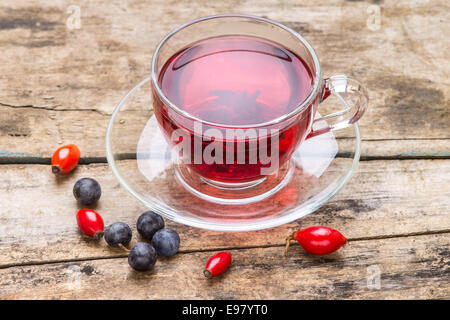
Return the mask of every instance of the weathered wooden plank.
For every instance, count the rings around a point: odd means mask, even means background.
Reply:
[[[105,140],[106,130],[110,117],[95,111],[54,111],[31,108],[7,108],[0,113],[0,163],[48,163],[49,159],[56,148],[66,143],[76,143],[80,148],[83,158],[105,158],[106,154],[105,147]],[[450,139],[375,139],[371,140],[366,137],[371,128],[362,126],[361,131],[362,141],[362,159],[379,157],[396,158],[450,158]],[[128,140],[126,152],[135,153],[135,138],[144,127],[152,111],[144,107],[142,111],[130,110],[120,116],[120,123],[123,145]],[[337,132],[337,136],[341,138],[342,152],[351,152],[354,143],[351,138],[345,138],[353,133],[348,129],[343,133]]]
[[[181,251],[221,248],[275,245],[282,244],[287,234],[293,229],[319,224],[337,228],[350,238],[367,238],[450,230],[449,201],[450,191],[448,187],[450,161],[441,160],[405,160],[401,161],[368,161],[360,163],[358,170],[349,183],[334,199],[313,214],[290,224],[262,231],[243,233],[231,233],[215,232],[192,228],[170,222],[166,223],[179,231],[182,241]],[[79,234],[75,218],[78,207],[72,195],[73,185],[78,178],[89,176],[98,180],[102,186],[103,194],[99,204],[94,208],[102,214],[106,224],[118,221],[126,222],[135,229],[136,218],[146,209],[140,203],[129,195],[119,184],[105,164],[81,165],[70,175],[57,179],[51,174],[49,166],[39,165],[2,165],[0,173],[0,267],[4,266],[42,261],[52,261],[113,256],[122,254],[107,248],[103,241],[97,242],[89,240]],[[129,167],[128,161],[120,161],[121,166]],[[136,231],[133,239],[138,239]]]
[[[70,143],[76,143],[80,148],[82,157],[106,157],[105,140],[106,130],[110,117],[94,111],[53,111],[30,108],[8,108],[0,114],[0,132],[1,138],[0,149],[0,158],[5,162],[20,158],[29,158],[34,159],[42,157],[49,158],[59,145]],[[126,119],[121,119],[125,137],[130,136],[130,140],[138,134],[135,129],[137,126],[143,128],[148,120],[148,111],[137,112],[127,112]],[[137,151],[130,148],[129,153]]]
[[[232,298],[449,298],[448,264],[449,192],[447,187],[449,162],[435,161],[373,161],[361,163],[357,174],[340,194],[316,213],[291,224],[269,230],[239,234],[211,232],[167,223],[181,232],[183,254],[160,261],[154,273],[139,275],[130,271],[122,253],[110,251],[102,242],[88,241],[78,233],[74,217],[77,207],[71,194],[73,183],[81,176],[93,176],[101,182],[104,192],[101,203],[96,207],[108,223],[121,220],[133,225],[138,215],[145,209],[122,189],[104,164],[82,166],[72,175],[56,181],[45,165],[0,165],[0,298]],[[369,2],[306,1],[195,1],[182,4],[168,1],[109,1],[102,4],[82,0],[77,2],[81,10],[81,28],[72,30],[66,27],[69,3],[61,0],[52,2],[4,0],[0,5],[0,41],[2,45],[0,85],[0,163],[46,163],[53,150],[63,143],[75,142],[81,147],[84,159],[105,160],[104,137],[109,116],[114,106],[131,87],[148,72],[152,52],[158,41],[172,28],[196,17],[217,13],[238,12],[262,15],[284,23],[298,31],[310,41],[320,57],[325,75],[347,73],[361,79],[369,88],[371,103],[369,111],[361,121],[363,139],[362,154],[363,159],[449,158],[449,43],[441,40],[448,28],[448,3],[444,1],[400,1],[376,4],[381,7],[381,29],[372,31],[367,27]],[[384,239],[352,242],[337,254],[325,259],[296,255],[302,251],[296,245],[287,260],[281,259],[281,247],[259,248],[281,244],[289,230],[313,224],[325,224],[339,229],[351,239],[380,237]],[[252,248],[233,250],[235,259],[231,272],[222,278],[207,282],[201,277],[201,269],[210,253],[185,253],[194,250],[225,248]],[[130,127],[144,123],[148,118],[150,105],[145,103],[143,111],[130,110],[122,124]],[[382,273],[380,291],[366,288],[368,267],[377,265]],[[408,234],[424,234],[437,231],[443,234],[387,239]],[[77,271],[81,270],[80,282],[76,283]],[[34,263],[45,264],[37,266],[16,266]],[[73,260],[97,259],[103,260],[79,262]]]
[[[14,267],[0,270],[0,299],[272,299],[450,299],[449,254],[449,234],[423,236],[351,242],[334,254],[322,258],[306,254],[297,244],[292,247],[287,257],[283,257],[283,248],[277,247],[231,250],[234,259],[229,270],[220,277],[209,280],[203,277],[202,270],[211,252],[179,254],[169,259],[159,259],[153,271],[146,273],[137,273],[130,269],[125,258]]]
[[[66,24],[69,15],[66,1],[42,2],[6,0],[0,5],[0,41],[2,45],[0,87],[0,152],[19,153],[47,156],[61,143],[78,142],[87,157],[105,157],[103,139],[109,114],[124,94],[148,73],[151,56],[158,41],[174,27],[199,16],[229,12],[250,13],[268,17],[287,24],[305,36],[315,48],[322,62],[325,75],[348,73],[361,79],[369,89],[371,102],[369,110],[361,121],[362,135],[367,140],[394,139],[400,154],[408,153],[410,145],[403,139],[420,139],[414,142],[418,149],[430,150],[427,154],[448,152],[448,141],[430,144],[429,139],[448,139],[450,118],[449,109],[449,43],[441,40],[448,28],[447,20],[448,4],[445,0],[434,1],[432,6],[428,1],[401,1],[381,3],[381,24],[379,30],[372,31],[367,27],[369,2],[337,2],[332,0],[299,2],[295,0],[283,1],[194,1],[181,5],[164,1],[108,1],[101,5],[86,1],[77,1],[81,11],[81,29],[69,29]],[[127,123],[146,120],[145,116],[138,112],[128,115]],[[389,156],[390,148],[375,148],[368,153],[383,151]],[[63,110],[84,110],[71,112]]]
[[[362,141],[361,148],[361,160],[381,158],[385,157],[395,159],[446,159],[450,158],[450,139],[428,140],[430,139],[418,140],[413,139],[411,140],[376,140]],[[351,150],[351,147],[344,147],[343,149]],[[347,139],[349,144],[353,142],[349,139]]]

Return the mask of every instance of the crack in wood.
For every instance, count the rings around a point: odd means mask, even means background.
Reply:
[[[122,259],[127,258],[128,254],[120,254],[122,255],[106,256],[97,256],[84,258],[64,259],[55,260],[33,261],[0,265],[0,270],[9,268],[29,266],[50,265],[62,263],[84,262],[88,261]],[[442,230],[435,230],[420,232],[416,232],[401,234],[387,235],[383,235],[368,237],[348,238],[347,242],[369,241],[382,240],[386,239],[410,237],[425,236],[450,233],[450,229],[444,229]],[[261,249],[268,248],[285,247],[284,243],[280,244],[274,244],[247,246],[225,247],[219,247],[203,249],[189,250],[181,250],[176,254],[187,254],[207,252],[214,252],[226,250],[230,251],[235,250]]]
[[[57,109],[57,107],[62,106],[59,104],[52,106],[44,107],[46,106],[25,105],[15,105],[7,104],[0,102],[0,106],[1,106],[18,109],[28,109],[26,108],[33,109],[44,110],[53,111],[64,112],[62,111],[73,112],[95,112],[100,114],[104,116],[110,116],[111,114],[106,113],[100,110],[92,108],[88,109],[70,109],[64,108],[66,109],[60,109],[62,108]]]
[[[418,154],[405,154],[403,155],[384,156],[366,155],[361,155],[360,161],[374,161],[385,160],[389,161],[400,160],[443,160],[450,159],[450,154],[426,154],[422,155]],[[0,165],[13,165],[18,164],[41,165],[47,165],[51,163],[51,157],[27,156],[0,156]],[[92,164],[107,163],[107,157],[82,157],[79,162],[80,165],[87,165]],[[136,153],[124,153],[116,155],[116,161],[127,160],[136,160]],[[342,152],[336,155],[337,158],[353,158],[353,154],[351,153]]]
[[[0,165],[28,164],[31,165],[51,165],[51,157],[26,157],[14,156],[12,157],[0,157]],[[102,164],[102,163],[106,165],[107,161],[106,157],[85,157],[79,159],[79,165]],[[127,160],[136,159],[134,158],[122,158],[119,160]]]
[[[360,160],[361,161],[366,161],[387,160],[443,160],[450,159],[450,153],[448,154],[426,154],[422,155],[416,154],[406,155],[408,154],[402,155],[383,156],[361,155]]]

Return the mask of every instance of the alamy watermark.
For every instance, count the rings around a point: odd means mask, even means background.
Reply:
[[[68,19],[67,17],[66,25],[69,30],[80,29],[81,27],[81,8],[77,5],[70,5],[67,9],[66,11],[69,15]]]
[[[376,5],[371,5],[367,8],[367,12],[369,15],[368,19],[366,21],[366,25],[368,29],[372,31],[376,31],[380,30],[381,26],[381,10],[380,6]]]
[[[367,288],[371,290],[379,290],[381,287],[381,273],[380,269],[378,265],[371,265],[367,267]]]
[[[67,280],[66,285],[69,290],[80,289],[81,287],[81,276],[82,274],[80,266],[76,265],[70,265],[67,270],[68,275],[69,275]]]
[[[223,128],[208,128],[205,131],[201,122],[196,121],[194,124],[194,130],[193,135],[182,129],[177,129],[172,132],[171,136],[171,140],[175,143],[174,150],[181,158],[184,163],[191,164],[262,164],[260,175],[269,175],[279,168],[279,136],[280,134],[278,129],[257,129],[251,128],[245,129]]]

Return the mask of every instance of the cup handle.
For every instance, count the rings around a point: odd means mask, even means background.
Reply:
[[[327,121],[328,126],[310,132],[306,139],[314,137],[321,134],[336,130],[345,128],[358,121],[364,113],[368,105],[368,94],[366,89],[358,80],[348,77],[345,75],[336,75],[323,80],[324,81],[320,103],[332,94],[335,95],[345,108],[341,110],[313,120],[313,124],[323,120]]]

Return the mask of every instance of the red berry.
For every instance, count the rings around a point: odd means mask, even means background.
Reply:
[[[74,144],[71,144],[60,147],[53,154],[51,162],[52,166],[52,172],[55,174],[65,174],[73,170],[77,165],[80,158],[80,151],[78,147]]]
[[[228,252],[223,251],[216,254],[211,257],[210,258],[206,264],[206,266],[204,272],[205,277],[209,278],[212,277],[222,274],[228,267],[231,263],[232,261],[232,257],[230,253]]]
[[[77,213],[76,217],[78,225],[81,231],[85,234],[91,237],[98,239],[103,236],[104,225],[102,217],[95,211],[90,209],[80,209]]]
[[[313,226],[308,228],[300,230],[295,232],[286,239],[286,252],[289,247],[290,240],[294,239],[298,241],[301,246],[308,252],[312,254],[319,255],[324,255],[329,254],[337,250],[347,242],[347,239],[338,231],[328,227],[322,226]]]

